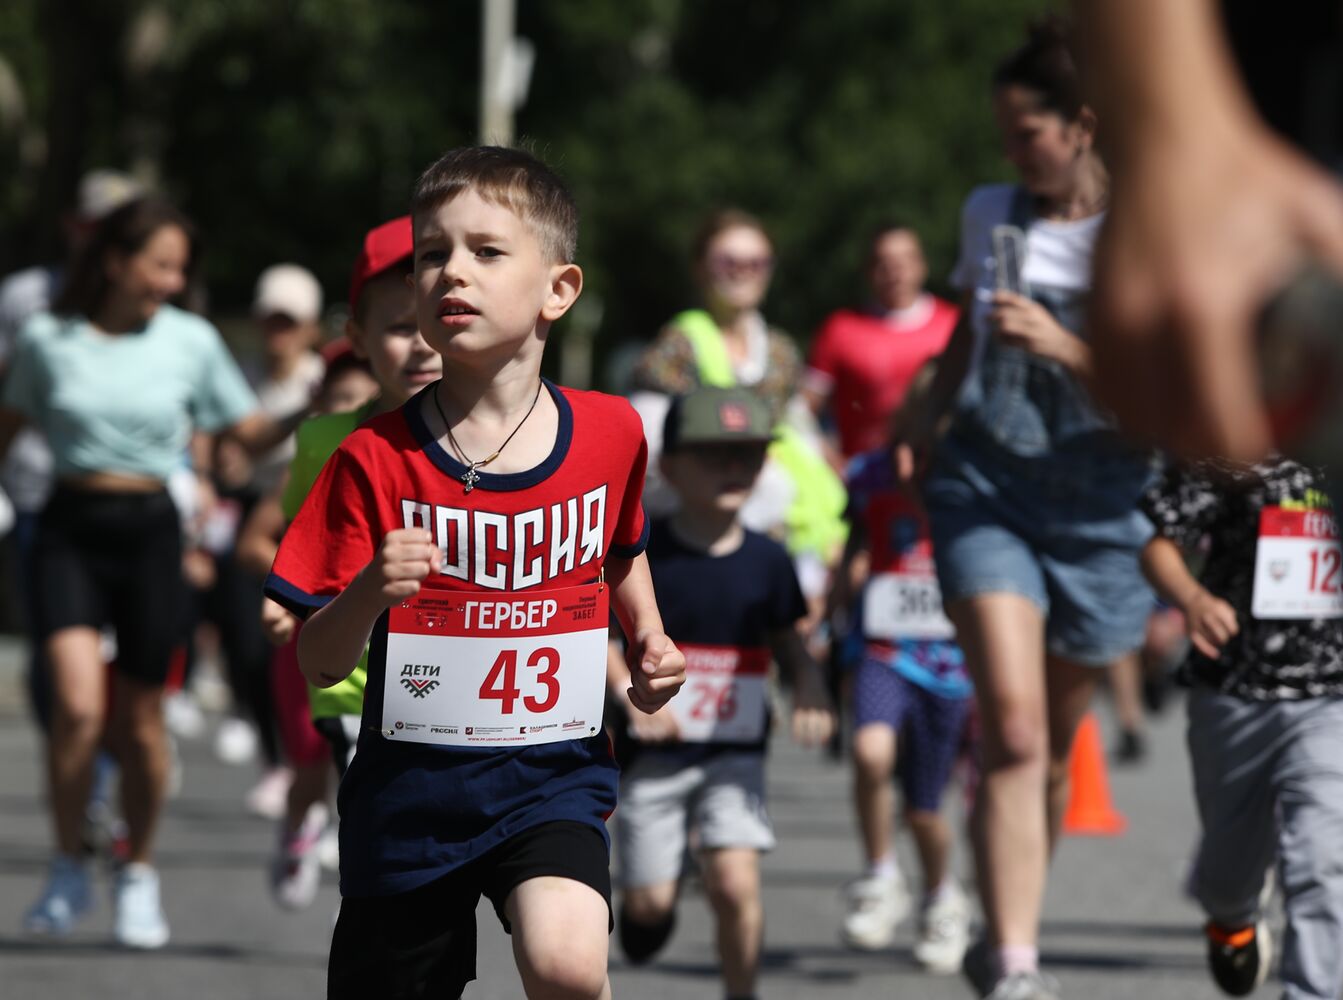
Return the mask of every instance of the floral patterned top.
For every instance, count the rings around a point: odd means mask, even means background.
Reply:
[[[1241,630],[1223,648],[1217,660],[1209,659],[1192,647],[1179,675],[1185,683],[1200,683],[1253,702],[1343,696],[1343,618],[1259,620],[1251,612],[1261,511],[1267,506],[1331,509],[1323,472],[1276,455],[1263,461],[1249,466],[1214,461],[1172,465],[1144,497],[1141,506],[1159,534],[1189,552],[1206,539],[1209,546],[1200,581],[1207,590],[1231,604],[1237,615]]]
[[[691,340],[673,323],[663,327],[653,344],[644,351],[633,373],[634,389],[665,393],[669,395],[681,395],[699,387],[699,370]],[[799,349],[789,336],[776,328],[766,327],[765,332],[763,371],[754,379],[738,374],[740,384],[753,389],[759,394],[776,421],[781,417],[788,402],[797,390],[802,371],[802,359]]]

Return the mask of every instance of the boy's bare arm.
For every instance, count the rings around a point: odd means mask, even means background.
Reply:
[[[279,549],[279,540],[283,535],[286,523],[283,509],[277,496],[268,493],[255,505],[245,521],[239,534],[235,549],[237,560],[247,571],[262,576],[269,572]]]
[[[668,701],[685,682],[685,658],[665,634],[657,605],[646,555],[641,554],[633,559],[609,558],[606,564],[607,583],[612,587],[613,608],[627,639],[627,661],[630,665],[631,684],[627,694],[632,704],[641,711],[651,714]]]
[[[770,636],[770,646],[783,678],[793,689],[792,735],[795,741],[805,746],[819,746],[829,741],[836,723],[820,667],[809,653],[795,629],[785,628],[773,631]]]
[[[1169,540],[1158,536],[1148,542],[1141,555],[1141,567],[1147,579],[1162,598],[1181,610],[1186,619],[1186,627],[1192,643],[1203,655],[1214,659],[1219,656],[1222,646],[1240,631],[1234,608],[1224,600],[1208,591],[1189,571],[1180,548]]]
[[[832,622],[838,613],[849,609],[856,595],[861,589],[867,573],[867,563],[859,558],[864,554],[867,546],[866,532],[861,518],[850,520],[848,536],[838,565],[832,575],[831,584],[827,591],[823,621]]]
[[[424,579],[440,565],[441,553],[428,532],[421,529],[400,529],[387,534],[374,558],[334,599],[311,616],[299,634],[298,653],[300,669],[309,681],[319,687],[329,687],[345,679],[358,663],[378,616],[393,603],[415,595]]]

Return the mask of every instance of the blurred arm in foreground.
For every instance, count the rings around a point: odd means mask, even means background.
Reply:
[[[1261,455],[1269,446],[1269,426],[1262,399],[1254,332],[1262,307],[1312,258],[1343,278],[1343,187],[1269,130],[1254,109],[1234,65],[1212,0],[1077,0],[1100,119],[1106,122],[1113,206],[1098,248],[1090,329],[1095,353],[1097,390],[1128,430],[1184,454],[1216,453],[1244,460]]]

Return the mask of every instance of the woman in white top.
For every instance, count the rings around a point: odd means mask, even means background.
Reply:
[[[976,812],[979,883],[990,937],[967,958],[967,969],[993,1000],[1055,1000],[1058,985],[1038,971],[1038,929],[1048,861],[1067,800],[1068,757],[1074,734],[1106,666],[1139,646],[1153,599],[1138,570],[1137,556],[1150,531],[1136,505],[1149,474],[1148,457],[1124,444],[1088,392],[1092,358],[1082,325],[1090,284],[1091,256],[1108,195],[1108,175],[1095,147],[1097,119],[1081,99],[1078,76],[1060,21],[1047,21],[1034,28],[1027,43],[1001,65],[993,78],[993,109],[1007,157],[1019,175],[1019,184],[978,187],[963,206],[960,258],[952,280],[963,292],[963,316],[940,365],[933,395],[954,412],[924,484],[942,595],[974,679],[981,723],[983,776]]]

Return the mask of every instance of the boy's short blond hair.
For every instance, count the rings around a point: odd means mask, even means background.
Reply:
[[[576,256],[578,228],[578,209],[573,197],[558,176],[540,160],[526,151],[498,146],[475,146],[450,149],[422,173],[415,185],[412,196],[412,215],[417,220],[468,190],[475,191],[483,200],[506,208],[518,215],[534,232],[545,255],[554,263],[571,264]]]

